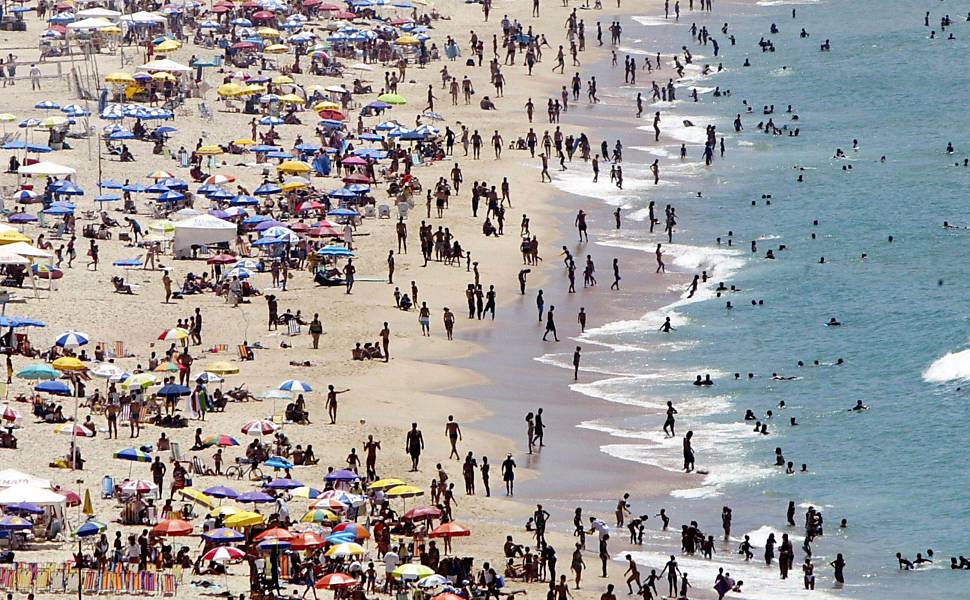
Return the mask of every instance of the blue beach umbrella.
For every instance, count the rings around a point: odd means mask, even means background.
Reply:
[[[41,392],[53,395],[67,395],[71,394],[71,390],[67,385],[60,381],[54,380],[49,380],[37,384],[34,388],[35,391]]]

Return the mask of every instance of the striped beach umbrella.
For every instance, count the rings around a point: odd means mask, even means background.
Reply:
[[[133,447],[115,451],[112,456],[116,459],[125,460],[133,462],[142,462],[147,463],[152,461],[152,456],[145,452]]]
[[[224,527],[203,533],[202,537],[208,540],[219,543],[233,543],[245,540],[245,536],[241,533],[233,529]]]
[[[89,343],[89,335],[83,332],[71,330],[60,334],[55,340],[56,345],[63,348],[70,348],[82,346]]]
[[[240,561],[245,557],[245,553],[239,549],[229,546],[219,546],[211,550],[204,555],[203,559],[207,561],[222,563]]]
[[[311,386],[307,383],[300,380],[291,380],[293,379],[282,382],[278,389],[281,390],[296,393],[305,393],[313,391]]]

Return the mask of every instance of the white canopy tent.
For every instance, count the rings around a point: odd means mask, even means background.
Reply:
[[[13,469],[5,469],[0,472],[0,488],[8,488],[14,486],[27,485],[34,487],[49,489],[52,483],[49,480],[38,478],[26,473]]]
[[[94,30],[103,29],[114,25],[112,22],[103,17],[91,17],[85,19],[67,24],[67,29],[72,30]]]
[[[189,73],[193,70],[189,67],[169,59],[159,59],[146,63],[139,68],[146,71],[159,71],[175,73]]]
[[[22,166],[18,169],[18,173],[22,175],[57,176],[61,176],[76,175],[76,169],[55,163],[46,161],[42,161],[29,165]]]
[[[167,23],[167,19],[165,17],[155,13],[141,11],[128,15],[120,16],[120,20],[124,22],[135,23]]]
[[[0,492],[0,506],[9,504],[20,503],[31,503],[40,506],[64,505],[66,501],[66,497],[51,490],[26,484],[21,484],[9,487]]]
[[[207,214],[197,216],[174,223],[175,230],[174,237],[174,251],[177,256],[195,245],[201,246],[233,241],[236,236],[236,225]]]
[[[107,9],[100,7],[95,7],[93,8],[85,9],[77,12],[77,16],[84,18],[100,17],[108,19],[115,19],[121,16],[121,13],[118,11]]]

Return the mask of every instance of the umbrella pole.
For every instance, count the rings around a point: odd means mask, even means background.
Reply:
[[[74,397],[74,414],[71,433],[71,452],[70,461],[71,471],[75,470],[75,459],[77,454],[76,439],[76,432],[78,413],[78,402],[77,395],[75,392]],[[80,569],[79,571],[79,589],[80,587]]]

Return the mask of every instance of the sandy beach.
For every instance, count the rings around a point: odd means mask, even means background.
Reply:
[[[162,265],[177,288],[189,275],[210,271],[204,260],[176,260],[169,254],[158,257],[158,269],[120,269],[112,262],[145,257],[145,250],[116,238],[100,240],[98,271],[86,269],[88,240],[77,234],[77,258],[50,290],[12,289],[24,303],[6,306],[6,314],[40,319],[47,327],[27,331],[33,346],[44,351],[61,331],[85,331],[92,346],[102,341],[110,350],[120,340],[128,355],[109,361],[130,373],[146,366],[151,351],[163,355],[170,343],[157,337],[199,309],[205,318],[201,344],[191,346],[194,375],[220,360],[239,367],[220,387],[243,385],[256,396],[291,379],[307,381],[315,390],[307,395],[308,425],[285,424],[281,430],[294,446],[313,444],[319,464],[292,468],[292,479],[320,488],[328,466],[344,469],[351,447],[360,455],[368,434],[380,441],[378,476],[399,478],[426,491],[441,462],[455,483],[461,478],[461,461],[449,460],[445,420],[453,414],[463,429],[458,452],[490,457],[493,497],[456,495],[455,520],[472,529],[472,536],[455,541],[456,552],[501,567],[505,535],[527,541],[523,525],[536,500],[556,507],[551,527],[562,565],[566,565],[571,542],[568,509],[574,501],[600,507],[607,522],[619,493],[631,491],[638,502],[664,494],[681,483],[660,469],[624,465],[597,451],[607,436],[575,426],[599,410],[623,411],[615,407],[589,406],[570,390],[567,371],[534,361],[548,350],[534,316],[534,292],[542,286],[548,298],[559,298],[560,352],[568,362],[578,305],[587,307],[591,325],[637,316],[662,303],[668,285],[642,284],[651,268],[633,252],[616,251],[625,266],[622,292],[566,296],[559,247],[567,244],[578,257],[585,250],[572,241],[572,218],[583,202],[539,181],[538,161],[507,145],[528,129],[524,106],[530,97],[536,104],[535,129],[546,129],[544,103],[565,81],[549,71],[569,8],[543,4],[541,18],[533,18],[526,3],[499,3],[483,25],[480,6],[447,1],[434,6],[447,19],[432,22],[432,37],[441,48],[446,35],[456,36],[464,56],[410,67],[398,90],[408,103],[366,123],[367,128],[388,117],[411,126],[431,85],[444,127],[477,129],[487,141],[495,129],[504,135],[504,156],[496,161],[486,140],[481,160],[470,160],[456,142],[454,155],[413,170],[427,190],[459,162],[464,181],[461,193],[453,195],[444,219],[426,217],[423,197],[419,197],[408,218],[408,254],[396,253],[395,219],[365,218],[356,229],[353,240],[358,279],[350,295],[341,287],[318,287],[307,271],[291,271],[285,290],[270,288],[269,274],[259,273],[250,281],[263,292],[235,307],[210,292],[165,302]],[[215,448],[191,452],[195,430],[238,437],[241,446],[224,448],[226,465],[242,455],[251,437],[239,432],[243,422],[279,418],[288,399],[236,402],[178,429],[146,425],[136,440],[121,423],[119,439],[108,439],[104,414],[92,415],[98,435],[77,441],[86,464],[80,472],[49,466],[67,453],[72,437],[53,433],[53,425],[32,418],[30,404],[15,399],[32,395],[35,382],[15,377],[7,390],[8,405],[20,413],[17,450],[0,449],[3,464],[93,499],[93,514],[113,532],[138,533],[143,528],[117,524],[121,509],[114,498],[101,498],[102,477],[151,479],[149,465],[115,460],[112,453],[127,447],[156,446],[161,431],[181,446],[184,461],[196,457],[210,467]],[[213,91],[227,71],[204,70],[209,91],[203,99],[188,98],[165,145],[173,156],[152,155],[150,142],[127,141],[135,162],[122,162],[106,155],[103,140],[68,138],[72,148],[40,156],[78,171],[71,179],[86,192],[76,199],[78,232],[88,222],[79,213],[94,209],[99,180],[141,181],[160,168],[188,181],[190,174],[175,161],[174,152],[248,136],[251,115],[229,112]],[[33,107],[42,100],[79,104],[96,114],[97,101],[78,99],[67,85],[71,68],[86,74],[95,64],[75,56],[38,59],[35,41],[45,25],[28,13],[26,31],[0,34],[0,55],[15,54],[21,78],[4,92],[5,110],[20,119],[46,113]],[[467,33],[473,30],[489,40],[503,15],[544,31],[550,43],[531,78],[520,64],[504,69],[508,81],[502,98],[488,84],[488,68],[465,66]],[[477,264],[483,286],[495,285],[498,307],[495,321],[465,319],[464,285],[474,280],[464,260],[454,267],[433,261],[423,268],[417,236],[419,221],[446,226]],[[470,216],[467,188],[476,180],[497,186],[505,176],[512,184],[503,237],[483,237],[481,219]],[[297,336],[267,330],[267,293],[276,294],[280,313],[299,310],[307,322],[318,312],[324,327],[320,348],[314,351],[305,325]],[[213,156],[211,172],[231,175],[249,191],[259,186],[266,171],[250,154]],[[516,275],[522,267],[518,231],[522,213],[527,214],[544,262],[529,275],[527,294],[519,295]],[[549,445],[536,455],[526,455],[524,413],[541,406],[546,409]],[[413,280],[431,311],[431,337],[421,336],[417,312],[396,309],[393,288],[408,292]],[[69,530],[61,542],[37,543],[17,554],[17,561],[42,562],[68,560],[74,548]],[[610,20],[642,6],[586,12],[587,42],[583,63],[607,62],[609,44],[597,49],[590,33],[591,19]],[[445,65],[454,77],[471,76],[477,91],[474,102],[452,106],[439,71]],[[351,359],[355,343],[376,341],[385,321],[390,329],[390,362]],[[410,473],[404,438],[412,420],[422,428],[426,445],[419,473]],[[314,111],[297,111],[305,125],[277,127],[283,148],[291,148],[297,135],[313,141]],[[511,452],[518,464],[516,502],[503,497],[499,464]],[[249,492],[256,483],[192,474],[192,488],[228,485]],[[97,74],[138,70],[107,51],[96,56]],[[325,403],[327,385],[350,390],[340,396],[337,424],[328,424]],[[140,213],[126,216],[110,204],[107,213],[112,219],[134,218],[144,229],[151,221],[143,197],[135,196]],[[247,588],[246,567],[230,567],[229,589],[238,594]],[[441,315],[445,306],[456,312],[455,341],[446,340]],[[184,64],[202,51],[189,42],[166,57]],[[13,211],[17,174],[3,175],[5,207]],[[598,597],[605,585],[591,576],[576,597]],[[333,84],[339,79],[293,74],[298,85]],[[244,341],[257,346],[254,361],[240,361],[235,348]],[[311,186],[327,190],[341,186],[338,177],[311,177]],[[113,276],[121,276],[135,288],[133,296],[113,292]],[[608,230],[609,213],[591,215],[593,235]],[[377,91],[389,66],[376,65],[366,77]],[[510,582],[508,588],[543,594],[546,584]],[[22,231],[33,242],[52,233],[30,223]],[[20,138],[42,143],[45,131],[20,127]],[[40,91],[30,91],[29,65],[40,65]],[[395,249],[394,284],[387,283],[387,250]],[[68,418],[75,416],[73,398],[54,398]],[[13,355],[13,372],[42,360]],[[481,111],[477,101],[485,94],[495,100],[497,111]],[[290,515],[298,520],[308,500],[291,500]],[[185,573],[178,594],[194,594],[188,583],[202,578]],[[79,508],[66,509],[71,530],[83,519]],[[128,47],[136,66],[145,62],[144,47]],[[212,121],[199,118],[197,106],[202,101],[214,112]],[[621,585],[622,565],[615,564],[608,581]],[[94,115],[79,120],[100,130],[106,123]],[[86,391],[106,390],[106,380],[91,379]],[[199,544],[200,518],[185,545]],[[373,187],[378,205],[386,201],[380,182]],[[577,134],[570,107],[563,120]],[[92,411],[81,406],[76,417],[82,422]],[[609,267],[601,256],[601,287]],[[585,558],[592,569],[597,560],[594,550]],[[598,377],[582,371],[581,382]],[[55,249],[67,239],[50,239]]]

